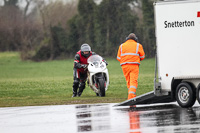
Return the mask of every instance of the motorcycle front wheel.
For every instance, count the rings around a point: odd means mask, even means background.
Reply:
[[[105,95],[105,81],[104,80],[100,78],[99,80],[98,78],[98,86],[99,92],[99,96],[104,97]]]

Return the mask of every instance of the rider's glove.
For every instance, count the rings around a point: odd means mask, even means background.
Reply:
[[[87,65],[86,64],[82,64],[81,67],[83,68],[87,68]]]
[[[104,61],[107,66],[109,64],[105,61],[107,60],[103,60],[103,63]]]

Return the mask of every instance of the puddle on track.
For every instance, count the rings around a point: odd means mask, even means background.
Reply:
[[[168,104],[157,104],[145,106],[143,105],[139,105],[135,108],[129,108],[128,106],[112,107],[116,104],[93,104],[67,105],[45,106],[38,106],[16,107],[12,107],[0,108],[0,133],[16,133],[14,132],[22,133],[74,133],[78,132],[105,133],[164,133],[183,132],[187,133],[191,132],[195,133],[200,132],[200,107],[197,102],[192,108],[183,108],[179,107],[176,103]]]

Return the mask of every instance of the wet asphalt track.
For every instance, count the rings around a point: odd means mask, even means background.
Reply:
[[[176,103],[171,103],[169,104],[161,104],[146,106],[141,105],[137,105],[137,108],[130,109],[130,108],[126,106],[118,107],[112,107],[116,104],[103,104],[81,105],[68,105],[46,106],[39,106],[17,107],[0,108],[0,133],[74,133],[78,132],[99,133],[175,133],[173,132],[182,133],[200,133],[200,105],[197,103],[191,108],[184,109],[179,107]]]

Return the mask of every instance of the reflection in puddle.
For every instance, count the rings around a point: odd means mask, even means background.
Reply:
[[[139,112],[133,111],[129,111],[130,126],[130,130],[139,130],[140,128],[140,119]],[[132,133],[142,133],[139,131],[135,131],[133,132],[129,132]]]
[[[132,112],[138,112],[138,113],[135,117],[136,121],[138,118],[136,117],[139,117],[140,121],[139,119],[139,125],[140,126],[135,126],[137,130],[138,127],[142,128],[139,130],[141,131],[147,131],[144,129],[154,129],[154,131],[158,133],[173,132],[186,132],[184,133],[193,132],[200,132],[200,107],[186,108],[182,108],[178,106],[174,105],[162,105],[160,106],[146,107],[137,108],[132,110]],[[137,122],[134,124],[137,125],[138,123],[138,122]],[[134,123],[132,120],[132,124]],[[151,132],[151,131],[152,130],[148,131]]]
[[[106,117],[109,117],[110,110],[109,105],[79,105],[77,106],[76,107],[76,114],[78,126],[78,132],[89,131],[107,130],[111,127],[109,127],[110,123],[109,118]]]
[[[76,112],[77,124],[78,132],[110,132],[108,133],[115,132],[143,133],[145,132],[152,133],[185,132],[200,132],[200,107],[187,108],[185,109],[178,106],[174,104],[151,106],[137,106],[137,108],[119,107],[113,107],[109,104],[102,104],[98,105],[76,105]]]

